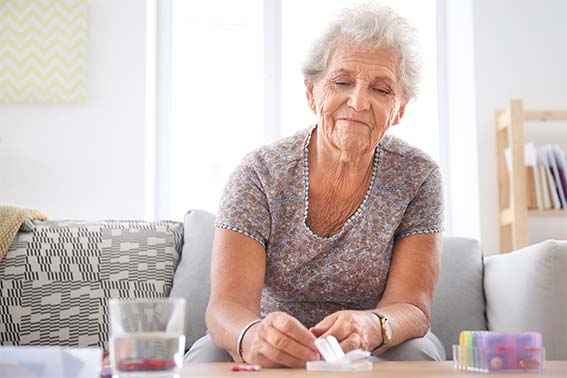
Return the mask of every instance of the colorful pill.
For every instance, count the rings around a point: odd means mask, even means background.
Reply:
[[[540,367],[540,362],[537,360],[535,360],[531,359],[533,360],[519,360],[518,363],[519,367],[523,369],[536,369]]]
[[[261,366],[257,365],[253,365],[241,364],[240,365],[236,365],[232,366],[231,370],[234,372],[245,371],[259,371],[261,370]]]
[[[491,368],[496,370],[498,369],[502,369],[503,365],[504,367],[504,362],[502,358],[498,356],[495,356],[497,357],[493,357],[490,361],[490,364]]]

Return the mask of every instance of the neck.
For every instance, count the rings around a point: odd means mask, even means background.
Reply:
[[[371,178],[375,151],[374,149],[367,151],[346,151],[335,148],[331,143],[326,143],[319,138],[316,129],[310,142],[309,157],[311,162],[310,167],[310,174],[312,181],[322,184],[321,188],[325,188],[325,192],[332,191],[336,197],[349,197],[362,189],[365,191]]]

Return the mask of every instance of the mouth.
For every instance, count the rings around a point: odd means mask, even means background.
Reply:
[[[358,124],[368,126],[368,125],[366,122],[356,119],[348,117],[341,117],[336,119],[338,121],[342,121],[347,123],[348,124]]]

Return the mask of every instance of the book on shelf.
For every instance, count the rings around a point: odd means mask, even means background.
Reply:
[[[554,154],[558,169],[559,179],[562,189],[565,201],[567,203],[567,156],[566,152],[561,149],[558,145],[553,145],[552,148]],[[567,209],[567,206],[564,208]]]
[[[525,154],[527,197],[527,201],[528,209],[543,209],[543,205],[541,184],[537,172],[537,159],[535,146],[531,143],[525,145]]]
[[[539,178],[542,185],[542,187],[543,209],[548,210],[552,208],[552,206],[548,184],[548,182],[545,168],[542,164],[538,163],[537,168],[538,168]]]
[[[563,190],[563,185],[562,185],[557,162],[553,145],[542,146],[546,152],[548,160],[550,167],[551,174],[553,178],[558,199],[559,199],[560,208],[567,209],[567,205],[564,191]]]
[[[535,181],[537,177],[535,147],[531,144],[525,144],[524,160],[526,171],[526,196],[528,209],[535,209],[540,208],[541,192],[539,180]],[[511,151],[508,147],[504,152],[509,173],[511,170]]]
[[[545,171],[551,204],[551,209],[559,210],[561,206],[558,195],[557,190],[553,176],[551,170],[551,164],[547,152],[546,146],[536,147],[539,157],[541,158],[540,163],[544,166]]]
[[[524,163],[526,171],[526,202],[528,209],[548,210],[552,209],[554,210],[567,209],[567,153],[557,145],[534,146],[531,142],[524,146]],[[511,152],[510,148],[506,148],[504,152],[507,167],[509,172],[511,172]]]

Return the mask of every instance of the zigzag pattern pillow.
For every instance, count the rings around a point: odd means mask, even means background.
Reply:
[[[175,222],[111,221],[97,222],[45,221],[34,223],[33,229],[27,233],[21,229],[0,266],[0,345],[54,345],[79,347],[98,346],[106,349],[109,332],[108,309],[108,298],[152,298],[168,296],[172,286],[174,274],[181,252],[183,240],[183,224]]]

